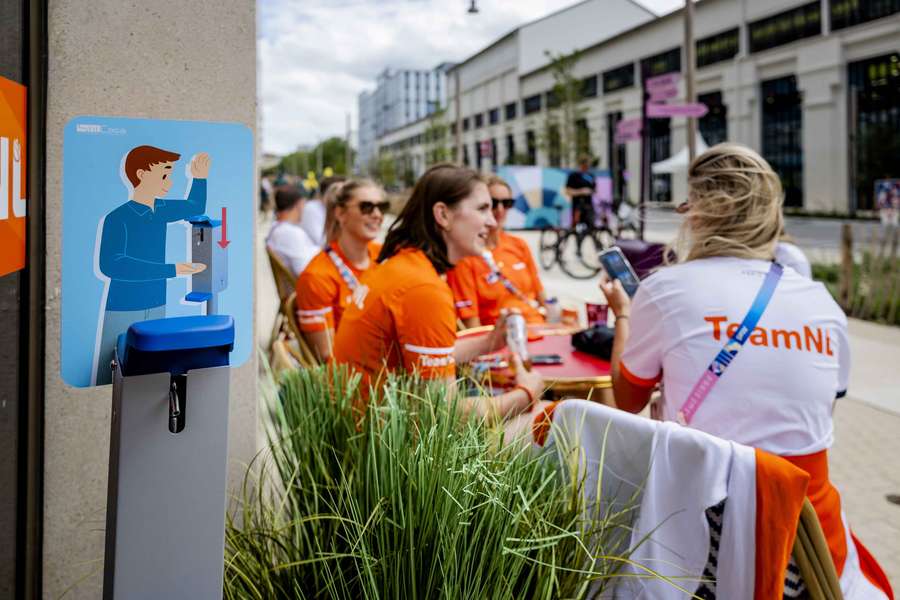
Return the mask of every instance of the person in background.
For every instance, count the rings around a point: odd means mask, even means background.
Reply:
[[[680,421],[707,433],[781,456],[811,476],[807,494],[819,517],[846,597],[887,598],[891,588],[876,562],[850,534],[842,516],[840,495],[828,479],[827,451],[835,437],[832,415],[836,400],[846,393],[850,359],[846,316],[824,286],[772,261],[783,230],[781,182],[766,161],[747,147],[727,143],[714,146],[691,162],[688,174],[689,194],[677,248],[680,262],[660,269],[642,281],[632,301],[617,280],[600,285],[616,318],[611,370],[616,406],[634,414],[645,407],[657,382],[664,382],[663,419]],[[754,313],[761,316],[755,324],[741,325]],[[770,292],[769,302],[760,308],[757,299]],[[727,364],[713,358],[727,352]]]
[[[811,264],[799,246],[797,246],[792,238],[783,232],[779,239],[775,249],[775,260],[784,266],[790,267],[806,278],[811,279],[812,275]]]
[[[572,203],[572,226],[583,223],[589,226],[594,226],[594,212],[592,199],[595,189],[595,178],[589,171],[591,161],[589,156],[584,155],[579,158],[579,170],[570,173],[567,179],[565,191]]]
[[[425,379],[442,379],[455,383],[456,365],[504,347],[505,327],[502,319],[486,336],[457,339],[453,294],[442,276],[465,256],[479,256],[484,249],[491,229],[497,225],[491,212],[490,194],[480,175],[473,170],[449,164],[438,164],[427,170],[417,182],[407,203],[389,231],[379,257],[380,264],[365,273],[361,282],[370,288],[362,304],[352,303],[346,309],[337,330],[334,348],[334,362],[347,365],[363,374],[364,384],[378,386],[386,370],[415,372]],[[520,359],[514,356],[516,387],[510,391],[495,397],[475,397],[463,399],[464,410],[491,420],[509,418],[531,410],[545,387],[539,372],[525,370]]]
[[[369,180],[352,180],[332,185],[327,192],[326,238],[327,246],[315,257],[301,274],[296,283],[296,305],[300,329],[322,361],[330,360],[334,335],[346,306],[351,303],[362,304],[367,288],[359,282],[363,273],[375,264],[381,245],[374,241],[380,233],[383,220],[389,205],[380,186]]]
[[[297,187],[286,185],[275,189],[275,220],[266,238],[266,246],[279,257],[296,278],[305,269],[307,265],[319,251],[320,247],[313,242],[299,224],[304,212],[305,201]]]
[[[304,212],[300,225],[314,243],[321,248],[325,245],[326,241],[325,237],[326,203],[325,197],[330,187],[338,183],[346,181],[346,177],[341,176],[324,177],[319,184],[318,196],[310,199],[307,203]]]
[[[487,242],[487,248],[484,255],[464,257],[447,275],[447,281],[453,293],[458,316],[468,328],[483,325],[492,325],[497,322],[502,309],[515,307],[524,315],[528,323],[544,323],[545,319],[542,311],[545,301],[544,291],[534,260],[526,242],[505,232],[503,228],[508,211],[514,204],[511,188],[501,177],[491,176],[487,181],[492,203],[492,212],[497,226],[491,229]]]

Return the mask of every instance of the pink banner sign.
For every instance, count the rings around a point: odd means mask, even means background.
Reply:
[[[653,103],[661,103],[669,99],[674,98],[678,95],[678,90],[676,85],[671,87],[657,88],[650,91],[649,101]]]
[[[680,79],[680,73],[674,72],[676,73],[670,73],[649,78],[645,82],[645,86],[646,90],[651,92],[656,89],[676,86]]]
[[[702,117],[707,114],[708,108],[705,104],[699,103],[693,103],[689,104],[647,104],[647,117],[652,118],[687,117]]]
[[[641,139],[641,131],[630,131],[622,134],[618,133],[615,134],[614,139],[615,143],[622,144],[627,142]]]
[[[480,142],[480,153],[481,157],[486,158],[492,157],[493,151],[492,153],[493,148],[490,140],[484,140]]]
[[[631,132],[640,132],[642,128],[642,120],[638,117],[633,119],[623,120],[618,122],[616,126],[616,134],[625,134]]]

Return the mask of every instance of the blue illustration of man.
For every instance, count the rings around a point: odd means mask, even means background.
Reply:
[[[198,273],[207,267],[199,263],[165,263],[167,224],[205,213],[207,197],[207,180],[210,164],[209,154],[201,153],[194,157],[190,166],[192,181],[187,199],[164,199],[172,186],[174,165],[180,154],[149,146],[140,146],[131,150],[125,158],[124,172],[134,189],[133,198],[107,214],[103,222],[99,254],[99,270],[110,279],[96,363],[95,385],[111,383],[110,362],[113,358],[117,339],[134,322],[165,317],[166,281],[177,276]]]

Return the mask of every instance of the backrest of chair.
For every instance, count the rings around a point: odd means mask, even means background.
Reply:
[[[836,568],[817,514],[809,498],[805,498],[798,521],[798,528],[792,552],[796,564],[800,572],[801,579],[807,590],[809,598],[813,600],[842,600],[843,597]]]
[[[315,353],[306,340],[299,326],[296,308],[296,293],[292,291],[282,303],[281,312],[284,318],[290,337],[295,341],[299,354],[298,359],[304,366],[311,367],[320,363]]]
[[[279,295],[279,300],[282,302],[294,291],[296,279],[288,268],[278,256],[268,247],[266,248],[277,291]]]

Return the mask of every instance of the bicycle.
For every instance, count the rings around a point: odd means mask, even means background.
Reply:
[[[576,279],[589,279],[596,276],[601,269],[598,257],[601,252],[615,244],[616,239],[636,239],[638,234],[636,219],[637,212],[627,203],[623,201],[618,215],[613,211],[611,203],[600,203],[599,218],[592,215],[584,222],[577,223],[569,228],[558,226],[548,226],[541,231],[538,250],[539,261],[542,267],[549,270],[556,264],[569,276]],[[563,207],[556,207],[560,218]]]

